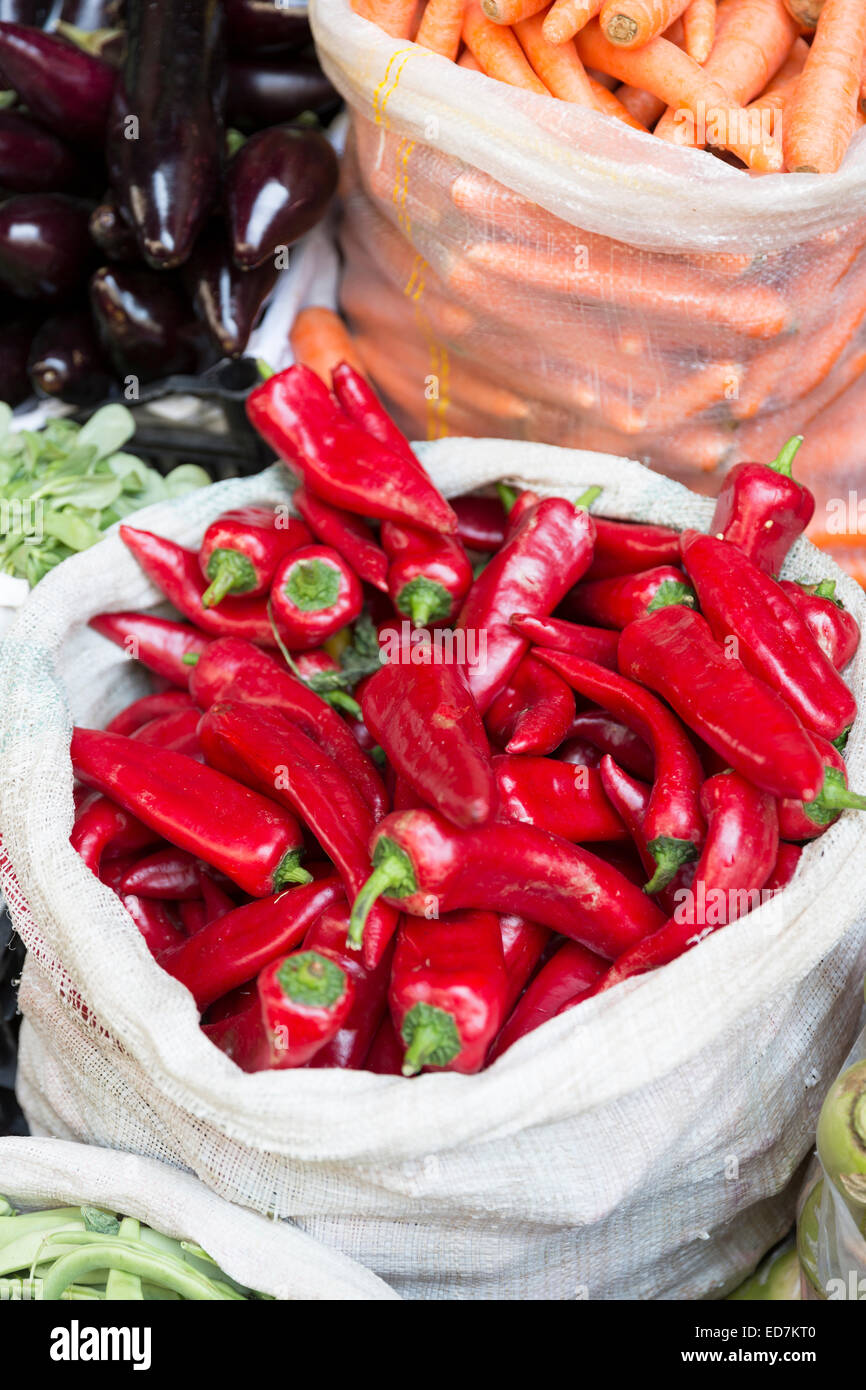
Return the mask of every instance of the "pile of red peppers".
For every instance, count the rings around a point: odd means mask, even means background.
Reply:
[[[121,899],[157,961],[193,994],[206,1036],[243,1070],[339,1066],[407,1076],[429,1069],[476,1073],[537,1026],[616,983],[665,965],[785,888],[805,844],[866,799],[848,790],[842,748],[858,710],[841,672],[858,648],[860,630],[829,584],[798,584],[776,578],[789,549],[810,521],[815,501],[792,475],[796,439],[771,464],[741,463],[727,475],[708,534],[598,518],[599,488],[574,501],[524,491],[444,499],[363,377],[342,363],[329,386],[302,365],[268,378],[248,398],[249,418],[295,480],[294,505],[230,510],[210,524],[197,553],[150,533],[122,526],[123,541],[179,617],[109,611],[91,623],[152,673],[153,691],[119,713],[105,730],[75,729],[71,747],[77,806],[71,842],[92,872]]]

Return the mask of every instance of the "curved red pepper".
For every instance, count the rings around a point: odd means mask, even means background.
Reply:
[[[722,484],[709,530],[710,534],[735,545],[767,574],[777,574],[792,544],[805,530],[814,515],[815,499],[811,492],[792,478],[792,462],[802,442],[802,436],[795,436],[784,447],[776,460],[769,464],[750,462],[740,463],[728,471]]]
[[[172,920],[164,904],[156,900],[148,900],[122,891],[120,885],[122,878],[133,861],[129,858],[120,858],[109,861],[100,872],[101,881],[117,895],[141,934],[151,954],[158,959],[163,951],[171,949],[184,941],[184,937]]]
[[[343,361],[332,370],[332,381],[334,393],[341,408],[351,420],[375,439],[406,460],[412,467],[426,478],[426,471],[412,450],[409,441],[388,414],[367,380],[347,362]]]
[[[764,892],[778,892],[792,881],[796,872],[803,850],[802,846],[784,843],[780,843],[775,866],[765,885]]]
[[[823,767],[807,731],[779,695],[751,674],[739,660],[721,651],[705,618],[688,608],[679,605],[659,610],[638,620],[623,631],[618,651],[622,673],[653,690],[670,704],[683,721],[745,778],[774,795],[813,801],[823,782]]]
[[[836,583],[832,579],[813,585],[789,581],[780,581],[780,586],[802,618],[819,647],[837,671],[841,671],[853,658],[859,646],[861,634],[859,625],[854,617],[835,596]]]
[[[808,730],[832,741],[852,725],[858,709],[852,693],[817,644],[800,615],[776,581],[757,567],[736,545],[689,530],[681,538],[683,560],[699,597],[702,612],[720,645],[736,638],[736,654],[748,670],[780,694]]]
[[[276,570],[270,593],[270,601],[273,617],[283,642],[291,649],[304,649],[318,646],[338,631],[356,620],[363,606],[363,593],[359,579],[341,554],[327,547],[310,545],[296,550],[284,558]]]
[[[184,689],[188,686],[191,668],[197,658],[207,647],[209,639],[195,628],[185,624],[136,612],[121,612],[96,615],[89,620],[89,626],[125,650],[130,657],[139,661],[150,670]]]
[[[608,754],[631,773],[645,781],[653,782],[655,765],[652,751],[643,738],[602,709],[579,710],[573,718],[568,735],[569,742],[574,739],[590,744],[602,754]],[[567,762],[581,761],[569,755],[567,743],[557,755]]]
[[[198,735],[198,725],[201,712],[193,705],[188,708],[184,708],[153,719],[135,729],[130,736],[138,741],[154,747],[158,747],[185,754],[200,760],[202,757]]]
[[[232,899],[213,879],[209,874],[201,874],[201,885],[202,897],[205,910],[205,918],[204,925],[217,920],[234,909],[236,905]]]
[[[699,802],[703,774],[699,758],[685,730],[674,715],[651,694],[635,682],[578,657],[538,650],[535,655],[552,667],[579,693],[596,702],[645,741],[653,751],[655,772],[652,795],[643,823],[647,846],[657,867],[647,888],[647,892],[656,892],[670,882],[681,865],[696,857],[704,835],[704,824]],[[625,632],[634,631],[634,623]]]
[[[608,753],[601,757],[598,772],[604,792],[611,806],[625,825],[645,873],[652,876],[656,869],[656,864],[648,847],[644,826],[652,794],[652,787],[632,777],[618,765]],[[680,867],[673,878],[657,895],[657,900],[665,912],[671,913],[675,905],[674,894],[678,887],[690,884],[694,874],[694,863],[690,862]]]
[[[468,494],[452,499],[451,504],[457,518],[457,537],[467,548],[482,552],[493,552],[503,544],[505,539],[506,517],[502,502],[498,498]]]
[[[627,838],[627,832],[620,818],[609,804],[598,769],[572,765],[546,757],[494,756],[493,763],[499,790],[500,816],[505,819],[523,821],[549,833],[574,843],[618,841]]]
[[[357,516],[327,504],[304,487],[298,487],[293,495],[294,505],[319,542],[336,550],[348,563],[361,579],[387,593],[388,559],[369,526]]]
[[[824,768],[824,781],[818,796],[809,803],[791,799],[783,799],[778,802],[780,837],[787,841],[811,840],[820,836],[833,824],[846,809],[866,810],[866,798],[848,790],[846,765],[840,752],[830,743],[815,736],[813,743],[822,760]]]
[[[137,850],[152,844],[160,838],[154,831],[107,797],[90,791],[77,810],[69,842],[93,874],[99,875],[102,857],[110,847],[117,852]]]
[[[522,1037],[557,1015],[564,1005],[578,1002],[600,978],[605,969],[605,961],[583,946],[568,940],[562,944],[545,964],[527,988],[499,1036],[489,1060],[494,1061]]]
[[[183,900],[178,902],[177,909],[183,931],[186,936],[192,935],[203,928],[206,923],[205,907],[201,898],[190,900]]]
[[[472,568],[463,546],[459,539],[384,520],[380,532],[382,546],[389,561],[387,584],[388,592],[397,610],[409,617],[414,626],[426,626],[432,623],[450,621],[457,612],[473,582]]]
[[[373,873],[352,908],[351,944],[359,943],[370,907],[380,893],[401,910],[419,916],[476,908],[521,915],[572,937],[612,959],[664,921],[651,899],[596,855],[521,822],[497,822],[471,830],[458,830],[432,811],[413,810],[390,814],[376,828],[371,843]]]
[[[197,899],[201,896],[202,871],[200,861],[194,856],[185,851],[169,847],[138,860],[128,869],[120,884],[122,892],[135,894],[141,897],[172,901],[189,901]]]
[[[338,1067],[357,1069],[362,1065],[387,1009],[387,995],[393,951],[390,947],[374,970],[368,970],[348,945],[349,909],[343,902],[325,910],[309,930],[304,940],[304,949],[319,951],[337,961],[354,983],[354,998],[350,1012],[336,1035],[317,1052],[309,1064],[313,1068]]]
[[[567,736],[574,716],[574,698],[570,688],[557,674],[528,654],[522,659],[506,686],[494,699],[487,712],[485,723],[492,738],[510,754],[548,754],[558,748]]]
[[[532,490],[525,490],[517,492],[507,484],[499,483],[496,488],[506,516],[506,525],[504,543],[509,542],[527,515],[538,505],[541,500],[539,494]]]
[[[230,594],[253,596],[267,593],[280,561],[291,552],[311,542],[310,532],[302,522],[286,516],[277,508],[248,506],[223,513],[207,526],[199,552],[199,566],[208,586],[202,598],[203,605],[208,608],[217,605]]]
[[[595,627],[579,625],[565,620],[549,617],[535,617],[525,614],[514,614],[511,619],[511,624],[518,633],[535,645],[583,657],[609,669],[617,670],[617,655],[619,632]]]
[[[643,571],[663,565],[676,564],[679,558],[679,532],[666,527],[647,523],[624,522],[598,517],[596,521],[596,540],[592,563],[586,577],[592,581]]]
[[[186,711],[194,707],[192,697],[184,690],[166,690],[137,699],[119,712],[106,726],[107,731],[129,736],[155,720],[180,711]]]
[[[677,602],[695,605],[696,598],[681,568],[665,565],[637,573],[580,583],[565,597],[564,607],[571,616],[606,628],[621,629],[645,613],[653,611],[663,602],[668,603]]]
[[[507,980],[503,1017],[507,1018],[554,937],[548,928],[515,914],[505,914],[500,917],[500,927],[504,962]]]

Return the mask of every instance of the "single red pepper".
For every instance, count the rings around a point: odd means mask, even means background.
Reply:
[[[319,542],[337,551],[361,579],[382,591],[387,592],[388,559],[369,526],[357,516],[330,505],[302,486],[293,493],[293,503]]]
[[[107,731],[129,736],[153,721],[164,716],[193,708],[192,697],[184,690],[169,690],[145,696],[133,702],[117,714],[106,726]]]
[[[576,939],[612,959],[665,920],[650,898],[597,856],[522,822],[496,822],[469,830],[458,830],[433,811],[412,810],[389,815],[376,827],[371,843],[373,872],[353,906],[350,942],[360,944],[367,914],[380,893],[402,911],[419,916],[476,908],[521,915]]]
[[[817,798],[808,803],[791,799],[783,799],[778,802],[780,837],[787,841],[800,841],[818,838],[833,824],[846,809],[866,810],[866,797],[851,792],[848,788],[846,764],[839,750],[826,740],[814,737],[813,743],[822,760],[824,768],[824,781]]]
[[[492,1063],[517,1041],[557,1015],[562,1006],[584,997],[605,971],[605,961],[584,946],[572,941],[566,941],[557,949],[531,982],[500,1033],[490,1057]]]
[[[130,736],[136,740],[153,747],[158,747],[186,754],[199,760],[203,759],[197,730],[201,712],[193,705],[158,717],[138,727]]]
[[[603,755],[601,751],[588,742],[580,738],[569,737],[557,751],[557,760],[575,766],[584,766],[596,769],[600,764]]]
[[[506,515],[506,523],[504,540],[505,544],[512,538],[524,519],[539,503],[541,499],[538,493],[531,490],[525,490],[517,492],[507,484],[500,483],[496,485],[501,504]]]
[[[525,987],[554,938],[549,929],[539,924],[514,914],[505,914],[500,917],[500,926],[504,962],[507,980],[503,1016],[507,1019]]]
[[[808,729],[831,742],[852,725],[858,711],[853,694],[817,644],[799,613],[776,581],[757,567],[736,545],[689,530],[681,538],[683,560],[698,594],[702,612],[720,645],[736,638],[736,654],[747,669],[779,694]]]
[[[179,611],[199,628],[213,637],[231,636],[273,646],[275,641],[268,616],[266,600],[262,597],[227,598],[216,608],[205,608],[202,602],[207,585],[200,572],[197,553],[151,533],[121,524],[120,536],[152,581]]]
[[[195,628],[185,624],[136,612],[118,612],[97,615],[89,620],[89,626],[125,650],[127,654],[156,674],[183,688],[188,686],[191,667],[208,645],[208,638]]]
[[[655,765],[652,750],[641,736],[602,709],[579,710],[573,718],[569,731],[568,740],[558,752],[558,756],[567,762],[581,761],[570,755],[569,749],[573,739],[592,745],[602,754],[608,754],[635,776],[649,782],[653,781]]]
[[[296,550],[286,557],[277,568],[270,593],[270,602],[273,618],[282,640],[291,649],[303,649],[318,646],[339,630],[355,621],[360,614],[363,603],[363,591],[357,575],[337,551],[324,546],[310,546]]]
[[[360,1067],[369,1051],[387,1008],[387,996],[393,951],[389,949],[374,970],[368,971],[348,945],[349,911],[347,905],[341,903],[325,910],[309,930],[304,940],[304,949],[318,951],[338,962],[354,983],[354,997],[351,1009],[345,1021],[335,1036],[320,1049],[309,1064],[314,1068],[337,1067],[356,1069]]]
[[[493,765],[499,790],[500,816],[504,819],[523,821],[549,833],[574,843],[623,840],[628,837],[623,822],[609,804],[598,769],[572,765],[549,758],[502,755],[493,758]]]
[[[573,504],[561,498],[547,498],[528,511],[510,539],[488,564],[471,589],[458,619],[457,629],[483,635],[485,650],[482,661],[466,665],[469,683],[480,712],[484,715],[498,692],[504,687],[528,649],[528,641],[509,625],[512,615],[519,612],[541,617],[548,615],[586,570],[591,560],[595,531],[594,522],[586,508],[599,492],[592,488]]]
[[[504,689],[497,694],[487,712],[485,723],[490,736],[508,753],[545,755],[554,751],[568,735],[575,709],[574,697],[567,683],[545,665],[536,661],[530,653],[522,659]]]
[[[681,603],[696,606],[696,597],[682,569],[669,565],[665,565],[637,573],[580,583],[565,597],[564,608],[572,617],[605,627],[620,630],[645,613],[653,611],[663,603]]]
[[[820,648],[837,671],[841,671],[857,652],[861,635],[859,625],[854,617],[835,596],[836,584],[835,580],[826,580],[814,585],[801,582],[780,581],[780,586],[798,612]]]
[[[749,672],[738,659],[721,651],[704,616],[679,605],[659,610],[638,620],[621,633],[619,655],[622,673],[656,692],[675,710],[682,720],[741,775],[775,796],[814,801],[823,782],[823,765],[806,730],[782,698]]]
[[[657,865],[648,847],[644,826],[652,794],[652,787],[628,774],[609,754],[603,754],[598,771],[604,795],[627,829],[645,874],[653,876]],[[657,895],[657,900],[665,912],[671,913],[675,905],[674,893],[681,886],[690,884],[694,873],[694,862],[688,862],[681,866],[674,877]]]
[[[776,866],[779,844],[779,823],[773,798],[733,771],[706,780],[700,797],[708,825],[707,837],[691,888],[682,890],[678,906],[670,920],[658,931],[627,952],[607,971],[594,992],[601,992],[630,977],[660,967],[684,953],[718,928],[760,906],[761,891]]]
[[[457,613],[473,582],[472,566],[459,539],[384,520],[380,533],[382,546],[389,562],[387,584],[388,592],[397,610],[408,617],[416,627],[438,622],[449,622]]]
[[[499,549],[505,540],[506,516],[500,498],[469,494],[452,499],[451,504],[457,518],[457,536],[464,546],[475,551],[489,553]]]
[[[649,570],[658,566],[676,564],[679,559],[679,535],[677,531],[656,524],[625,522],[599,517],[596,521],[596,540],[592,563],[586,577],[592,581]]]
[[[657,868],[647,886],[647,892],[657,892],[668,884],[682,865],[695,858],[704,836],[704,824],[699,802],[703,773],[699,759],[686,731],[675,716],[641,685],[580,658],[536,649],[536,656],[547,663],[581,694],[595,701],[618,720],[624,723],[651,747],[654,758],[654,780],[651,800],[644,821],[646,843]],[[667,609],[662,612],[692,611]],[[635,623],[624,631],[634,631]]]
[[[742,462],[728,471],[720,489],[709,530],[711,535],[734,544],[765,573],[777,574],[792,544],[805,530],[814,515],[815,499],[811,492],[792,477],[792,462],[804,438],[796,436],[785,445],[776,459],[770,463]]]
[[[376,1074],[401,1076],[404,1050],[402,1042],[395,1029],[390,1014],[386,1014],[381,1023],[363,1065],[363,1070]]]
[[[583,657],[611,670],[617,670],[617,655],[619,632],[577,624],[561,619],[549,617],[535,617],[525,614],[514,614],[511,619],[511,625],[523,637],[535,645]]]
[[[788,885],[793,879],[803,852],[803,846],[780,842],[776,864],[765,885],[765,892],[777,892]]]
[[[347,416],[367,433],[401,457],[418,472],[427,477],[426,471],[414,453],[408,440],[388,414],[367,380],[347,362],[343,361],[336,366],[331,374],[334,393],[340,406]]]
[[[130,867],[121,882],[122,892],[135,894],[141,897],[170,901],[189,901],[201,897],[202,867],[200,861],[193,855],[173,847],[168,847],[138,860]]]
[[[206,909],[203,901],[198,899],[179,901],[177,908],[184,934],[189,937],[202,929],[206,923]]]
[[[286,555],[312,542],[310,532],[302,522],[287,516],[278,508],[249,506],[225,512],[209,524],[205,532],[199,552],[199,566],[208,586],[201,601],[206,608],[217,605],[230,594],[256,596],[268,592],[277,568]]]
[[[133,861],[128,857],[111,860],[104,865],[100,874],[101,881],[117,895],[138,929],[152,955],[158,959],[163,951],[169,950],[183,942],[184,938],[172,920],[164,904],[156,900],[147,900],[121,890],[120,883],[126,871]]]
[[[160,965],[191,992],[200,1011],[252,979],[268,964],[280,958],[300,944],[319,914],[344,896],[341,879],[334,875],[316,878],[310,883],[240,906],[212,921],[194,936],[179,942],[160,956]]]
[[[207,709],[214,703],[228,700],[278,709],[296,724],[341,766],[361,793],[376,819],[386,814],[390,804],[382,781],[372,762],[361,749],[344,721],[322,698],[297,679],[276,660],[250,643],[236,639],[224,639],[212,642],[193,671],[189,689],[200,708]]]
[[[497,792],[487,737],[462,668],[454,662],[409,663],[405,644],[396,654],[398,659],[385,664],[363,686],[361,705],[366,727],[384,750],[393,767],[419,797],[462,828],[488,821],[496,808]]]
[[[159,837],[154,831],[107,797],[90,791],[76,812],[70,843],[93,874],[99,875],[102,858],[110,849],[117,853],[138,850],[153,844]]]
[[[312,492],[338,508],[369,517],[400,521],[449,534],[457,530],[454,513],[417,464],[379,441],[340,409],[316,374],[302,365],[295,365],[263,382],[247,397],[247,414],[254,428]]]
[[[306,882],[309,876],[299,863],[304,837],[296,819],[282,807],[183,754],[162,750],[157,755],[145,745],[113,733],[75,728],[70,749],[75,775],[109,796],[178,848],[186,849],[223,872],[253,897],[262,897],[290,883]]]
[[[398,933],[389,991],[392,1018],[406,1048],[401,1069],[405,1076],[415,1075],[423,1069],[450,1070],[469,1074],[479,1071],[504,1018],[507,983],[499,918],[493,912],[472,911],[453,913],[437,921],[420,921],[404,918]]]

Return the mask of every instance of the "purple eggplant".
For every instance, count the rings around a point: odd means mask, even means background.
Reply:
[[[283,125],[264,130],[251,136],[234,155],[227,169],[225,197],[235,262],[242,270],[250,270],[272,258],[278,247],[291,245],[321,219],[337,187],[339,170],[337,158],[331,145],[319,131]]]
[[[139,260],[138,244],[133,228],[125,217],[110,192],[97,206],[91,214],[89,224],[90,235],[105,257],[112,261],[123,263],[131,263]]]
[[[82,171],[77,159],[56,136],[15,111],[0,111],[0,185],[15,192],[45,192],[73,189],[80,180]]]
[[[33,116],[61,137],[71,142],[103,145],[109,110],[116,74],[110,66],[57,36],[12,23],[0,23],[0,67],[5,83],[16,92]]]
[[[272,0],[223,0],[226,19],[227,38],[230,49],[250,53],[300,48],[312,40],[309,24],[304,16],[290,13]]]
[[[90,405],[104,398],[111,384],[106,360],[89,311],[85,309],[50,317],[39,327],[31,345],[28,367],[30,380],[39,394],[58,398],[76,405]]]
[[[209,0],[130,0],[128,11],[128,53],[112,110],[108,146],[109,168],[114,189],[132,221],[144,259],[155,268],[177,267],[187,259],[217,195],[224,143],[223,124],[224,103],[222,9]]]
[[[195,309],[222,357],[238,357],[242,355],[265,300],[275,284],[278,272],[272,260],[250,271],[239,270],[233,261],[229,242],[223,226],[213,222],[205,230],[184,270],[184,281],[192,297]]]
[[[320,112],[335,108],[341,98],[313,58],[300,57],[273,61],[254,58],[233,60],[228,68],[227,115],[230,124],[244,130],[252,130],[293,120],[303,112],[309,110]]]
[[[65,298],[83,282],[93,262],[93,247],[88,233],[89,204],[62,194],[21,194],[9,199],[0,206],[0,287],[23,299],[50,301]]]
[[[13,407],[17,405],[31,394],[31,390],[27,372],[28,355],[36,324],[31,316],[19,306],[14,307],[2,304],[0,308],[0,400]]]
[[[113,366],[121,378],[132,374],[145,382],[171,374],[196,371],[201,363],[201,330],[191,311],[188,301],[174,276],[112,266],[99,269],[90,281],[90,298],[99,336]]]

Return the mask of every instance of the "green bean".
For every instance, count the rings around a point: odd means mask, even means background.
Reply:
[[[77,1281],[81,1274],[97,1268],[118,1269],[176,1291],[183,1297],[192,1301],[240,1299],[241,1295],[220,1289],[211,1281],[177,1260],[146,1249],[140,1241],[135,1246],[115,1238],[98,1245],[87,1245],[55,1261],[43,1284],[43,1298],[47,1301],[56,1300],[68,1285]]]
[[[17,1214],[16,1210],[11,1204],[6,1197],[0,1195],[0,1218],[4,1218],[9,1216],[13,1216]]]
[[[37,1257],[45,1243],[44,1232],[37,1229],[23,1233],[17,1241],[8,1243],[0,1251],[0,1276],[14,1274],[21,1270],[30,1270],[33,1264],[38,1262]]]
[[[106,1282],[105,1295],[107,1301],[125,1300],[130,1301],[138,1301],[144,1298],[141,1279],[137,1276],[116,1268],[111,1268]],[[140,1224],[138,1220],[125,1216],[119,1224],[118,1238],[139,1242]]]
[[[29,1231],[38,1230],[48,1230],[55,1226],[60,1226],[75,1223],[83,1230],[83,1222],[79,1208],[67,1207],[0,1217],[0,1250],[13,1241],[17,1240]]]

